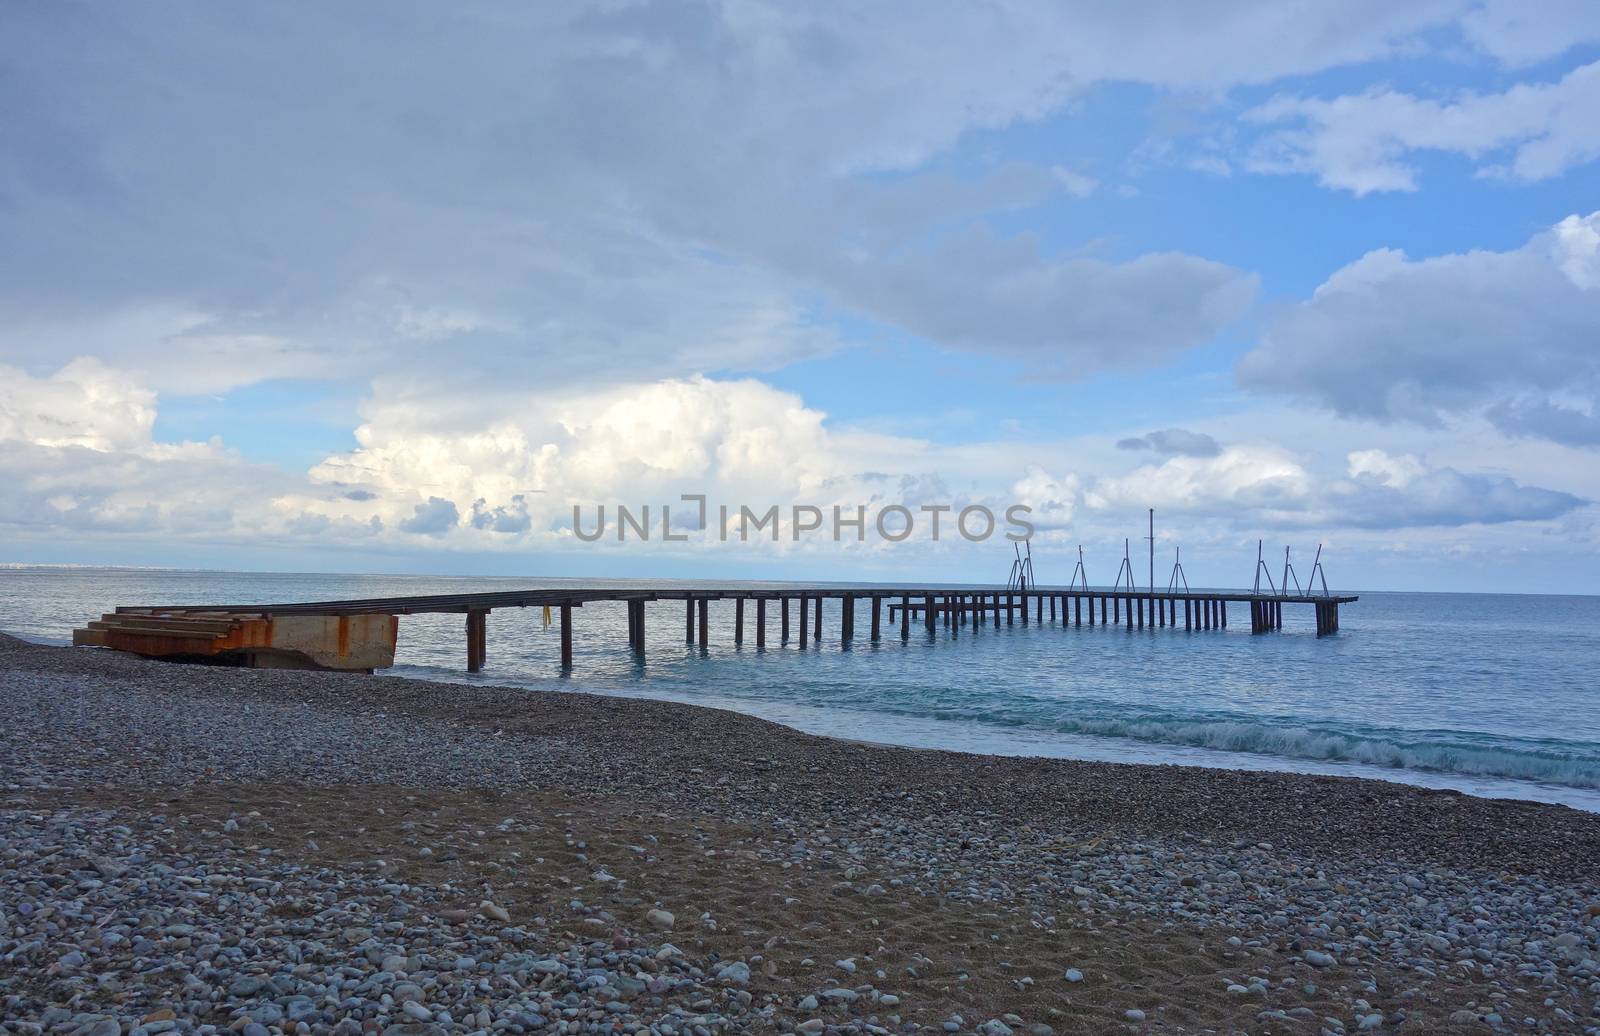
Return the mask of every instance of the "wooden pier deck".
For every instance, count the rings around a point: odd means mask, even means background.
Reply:
[[[766,649],[775,611],[777,643],[821,644],[824,634],[824,601],[838,602],[837,636],[844,645],[855,640],[858,605],[864,604],[868,619],[867,639],[878,642],[888,631],[907,641],[915,624],[928,635],[1005,624],[1053,623],[1065,628],[1120,626],[1130,630],[1214,631],[1229,628],[1228,605],[1243,606],[1253,635],[1282,630],[1284,605],[1301,605],[1313,608],[1318,638],[1339,632],[1339,606],[1359,600],[1355,595],[1290,595],[1244,591],[1178,591],[1030,586],[1024,589],[938,586],[813,586],[610,587],[550,587],[511,591],[273,604],[210,604],[118,607],[115,615],[165,618],[244,613],[266,617],[304,615],[345,617],[363,615],[465,614],[467,671],[481,672],[487,660],[487,617],[493,609],[546,607],[559,615],[562,670],[572,670],[573,610],[602,601],[626,604],[629,650],[642,659],[645,649],[646,606],[651,603],[684,602],[685,644],[708,647],[711,603],[733,607],[733,644],[743,646],[749,628],[756,648]]]

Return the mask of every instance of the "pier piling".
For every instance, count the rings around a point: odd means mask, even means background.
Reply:
[[[466,623],[467,645],[467,672],[472,673],[481,672],[486,662],[486,629],[488,609],[471,609],[467,611]]]
[[[831,597],[840,603],[839,640],[842,649],[854,646],[859,599],[869,600],[871,642],[876,645],[883,637],[884,608],[892,625],[898,617],[902,642],[909,640],[913,612],[918,612],[930,638],[942,626],[954,639],[965,625],[977,634],[990,620],[998,630],[1004,612],[1007,625],[1039,625],[1060,623],[1062,630],[1083,626],[1086,608],[1090,628],[1098,623],[1133,631],[1177,629],[1178,601],[1182,601],[1184,631],[1227,631],[1229,603],[1247,605],[1251,635],[1282,631],[1284,605],[1312,605],[1315,636],[1324,638],[1340,631],[1340,604],[1358,600],[1352,595],[1243,591],[1201,591],[1132,588],[1041,590],[1035,586],[979,591],[889,587],[806,587],[787,592],[735,585],[693,588],[629,587],[569,588],[272,605],[131,606],[74,633],[74,641],[155,655],[176,653],[155,643],[122,644],[140,635],[175,638],[172,628],[191,633],[184,645],[198,640],[191,632],[202,622],[209,638],[241,640],[242,634],[228,628],[242,618],[263,622],[289,615],[344,621],[350,616],[389,615],[398,629],[398,616],[429,613],[464,614],[467,672],[477,674],[487,665],[487,619],[492,608],[540,606],[559,613],[559,658],[562,673],[572,670],[574,655],[573,609],[595,601],[621,601],[625,606],[629,648],[641,664],[646,654],[646,603],[653,600],[683,600],[685,644],[710,652],[710,602],[733,599],[732,641],[736,649],[744,646],[746,601],[755,600],[755,647],[766,650],[768,602],[778,602],[781,644],[788,644],[791,596],[799,602],[799,647],[821,646],[824,602]],[[242,648],[224,643],[216,652],[247,650],[251,641]]]

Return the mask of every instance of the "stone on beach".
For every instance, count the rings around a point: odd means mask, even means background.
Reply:
[[[1217,1029],[1399,1027],[1399,1032],[1490,1017],[1580,1032],[1600,981],[1600,917],[1581,861],[1594,859],[1595,819],[1566,810],[1443,796],[1365,782],[919,753],[814,739],[736,715],[573,694],[558,702],[475,684],[471,696],[415,681],[293,673],[188,670],[82,652],[0,647],[0,789],[0,995],[6,1015],[32,1018],[55,1006],[43,977],[80,997],[47,1031],[82,1036],[193,1034],[202,1023],[250,1036],[278,1033],[524,1033],[601,1027],[692,1036],[740,1031],[972,1031],[950,1009],[1020,1032],[1114,1030],[1135,1019],[1206,1018]],[[375,809],[403,838],[355,856],[339,819]],[[1336,830],[1315,818],[1367,795],[1382,796],[1383,837],[1362,832],[1360,815]],[[461,832],[405,796],[461,803],[484,795],[487,816]],[[1148,982],[1170,940],[1199,970],[1158,988]],[[519,858],[490,851],[542,823],[553,840]],[[594,828],[636,808],[638,824],[628,842],[604,844]],[[678,838],[695,863],[667,868],[654,838]],[[557,856],[571,885],[534,886],[531,872]],[[296,815],[293,803],[323,787],[359,789]],[[692,912],[677,947],[659,941],[676,922],[662,901]],[[907,920],[981,917],[980,927],[920,928]],[[1516,830],[1495,857],[1482,854],[1483,830]],[[120,1000],[101,991],[103,974],[127,984]],[[359,1021],[335,1031],[338,1010]],[[1207,805],[1250,800],[1250,811]]]

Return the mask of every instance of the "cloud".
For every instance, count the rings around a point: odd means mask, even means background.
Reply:
[[[486,506],[486,502],[482,497],[473,502],[470,523],[475,529],[487,529],[502,533],[525,533],[532,527],[525,494],[514,494],[509,504],[490,508]]]
[[[215,442],[159,443],[151,437],[156,417],[156,394],[129,375],[92,359],[80,357],[47,376],[35,377],[13,367],[0,367],[0,479],[7,489],[0,496],[0,528],[49,534],[184,535],[233,534],[249,524],[240,516],[257,510],[262,497],[289,482],[281,473],[251,467]]]
[[[1486,0],[1462,18],[1462,32],[1474,47],[1508,65],[1525,65],[1559,55],[1579,45],[1600,41],[1600,7],[1586,0],[1545,0],[1534,5],[1521,0]]]
[[[1012,485],[1011,494],[1015,501],[1031,508],[1029,518],[1036,528],[1045,531],[1070,528],[1081,496],[1081,480],[1076,473],[1069,472],[1062,476],[1056,476],[1036,465],[1029,465],[1023,477]]]
[[[1348,528],[1381,530],[1426,527],[1456,527],[1558,518],[1588,504],[1586,500],[1564,492],[1523,485],[1503,476],[1465,473],[1448,467],[1433,467],[1414,455],[1392,455],[1377,449],[1350,452],[1344,473],[1316,470],[1292,452],[1276,446],[1231,444],[1212,457],[1177,457],[1092,483],[1084,494],[1088,508],[1111,513],[1154,507],[1165,514],[1237,519],[1241,525],[1327,529]]]
[[[1216,457],[1221,451],[1221,446],[1212,436],[1179,428],[1154,431],[1138,437],[1125,438],[1115,443],[1119,450],[1152,450],[1158,453],[1202,457]]]
[[[1330,484],[1325,508],[1346,510],[1345,524],[1360,528],[1389,529],[1422,526],[1455,526],[1555,519],[1585,505],[1587,501],[1567,493],[1519,484],[1508,477],[1483,474],[1465,474],[1450,468],[1430,469],[1418,458],[1410,456],[1391,456],[1379,450],[1355,452],[1349,455],[1349,479]]]
[[[1508,64],[1537,60],[1590,31],[1583,10],[1546,14],[1475,0],[1288,5],[1260,0],[1213,4],[804,5],[641,2],[509,9],[352,4],[266,8],[247,25],[205,3],[179,1],[152,11],[31,4],[7,13],[0,68],[11,103],[0,158],[0,478],[0,522],[39,537],[79,531],[220,543],[370,543],[398,549],[562,550],[572,502],[657,501],[693,487],[741,498],[848,503],[1027,497],[1059,528],[1095,519],[1090,492],[1131,505],[1145,488],[1063,462],[1078,442],[941,442],[867,432],[761,380],[761,373],[841,347],[843,329],[870,323],[1063,378],[1163,364],[1238,322],[1260,290],[1251,272],[1185,252],[1071,239],[1071,222],[1030,236],[1034,216],[1117,191],[1117,173],[1073,147],[1015,162],[983,151],[999,132],[1060,116],[1109,83],[1215,98],[1235,88],[1458,44]],[[1593,219],[1552,229],[1544,256],[1449,257],[1495,268],[1463,296],[1483,305],[1469,331],[1509,327],[1523,297],[1491,283],[1509,273],[1535,284],[1537,348],[1519,348],[1506,384],[1424,367],[1379,416],[1484,413],[1513,434],[1591,438],[1595,378],[1575,342],[1593,334],[1581,302],[1597,289]],[[303,473],[247,463],[221,443],[155,442],[157,401],[290,377],[365,386],[357,443]],[[1147,436],[1148,457],[1198,465],[1170,496],[1171,506],[1304,514],[1315,462],[1179,438],[1173,429]],[[1501,126],[1481,161],[1517,177],[1580,159],[1583,78],[1431,102]],[[1344,280],[1373,279],[1368,297],[1407,292],[1436,261],[1379,253]],[[1321,391],[1278,358],[1261,379],[1293,393]],[[1320,109],[1288,110],[1263,130],[1316,133]],[[1375,165],[1404,166],[1419,144],[1407,129]],[[1542,349],[1564,362],[1568,382],[1532,367]],[[1407,327],[1395,329],[1391,352],[1415,348]],[[1302,307],[1335,306],[1341,286]]]
[[[42,447],[83,447],[100,450],[148,446],[156,414],[154,392],[131,382],[126,375],[92,358],[78,358],[48,377],[36,379],[15,368],[0,366],[0,441],[16,440]]]
[[[454,501],[431,495],[426,501],[415,505],[412,516],[399,522],[397,527],[403,532],[431,536],[441,536],[453,529],[459,524],[460,516]]]
[[[1238,535],[1239,531],[1440,528],[1560,518],[1585,504],[1578,496],[1376,450],[1354,451],[1332,471],[1320,459],[1257,443],[1228,444],[1209,457],[1182,452],[1112,477],[1061,462],[1079,451],[1057,444],[1008,441],[948,444],[836,426],[799,397],[754,380],[679,379],[550,396],[479,400],[476,421],[463,416],[465,404],[438,407],[412,397],[370,399],[355,449],[329,457],[305,475],[247,463],[219,443],[162,444],[150,438],[155,395],[120,372],[92,363],[74,363],[46,378],[0,370],[0,481],[0,532],[7,542],[63,536],[180,545],[193,542],[262,551],[277,547],[379,550],[429,548],[527,553],[612,547],[577,543],[571,532],[573,505],[650,505],[656,533],[663,503],[674,504],[673,529],[696,529],[696,508],[678,494],[705,493],[712,504],[740,505],[866,508],[870,521],[887,505],[921,506],[985,504],[999,514],[1013,502],[1028,505],[1043,545],[1106,541],[1151,505],[1195,535]],[[882,550],[884,545],[793,544],[751,544],[761,557]],[[918,539],[898,549],[897,564],[913,567],[953,545]],[[681,551],[702,552],[717,546],[694,537]],[[1185,437],[1153,433],[1140,441],[1189,442]]]
[[[1244,113],[1244,120],[1272,128],[1249,153],[1246,166],[1256,172],[1312,174],[1324,186],[1361,195],[1381,191],[1417,190],[1417,169],[1408,159],[1420,151],[1456,153],[1477,163],[1482,174],[1527,182],[1547,179],[1600,158],[1600,136],[1593,131],[1600,118],[1600,61],[1578,67],[1556,82],[1518,84],[1498,94],[1463,93],[1446,101],[1432,100],[1390,90],[1378,90],[1326,100],[1282,95]]]
[[[1156,253],[1117,263],[1091,258],[1046,259],[1026,240],[1002,239],[986,228],[976,227],[942,247],[862,265],[844,295],[852,302],[939,343],[1022,358],[1033,369],[1069,379],[1100,372],[1159,364],[1205,342],[1243,315],[1258,290],[1259,278],[1222,264],[1177,253]]]
[[[1538,436],[1573,445],[1593,445],[1600,436],[1600,304],[1600,212],[1567,218],[1509,253],[1481,251],[1414,260],[1395,250],[1376,250],[1333,274],[1309,299],[1284,313],[1268,327],[1261,344],[1239,362],[1236,375],[1245,387],[1308,399],[1345,415],[1437,425],[1448,417],[1480,414],[1508,434]]]
[[[1102,478],[1086,491],[1086,503],[1095,510],[1139,510],[1151,506],[1164,511],[1216,515],[1245,510],[1291,513],[1303,509],[1310,494],[1311,477],[1298,458],[1283,448],[1260,445],[1233,445],[1210,457],[1177,455],[1159,464],[1144,465],[1124,475]]]
[[[934,169],[970,135],[1048,118],[1107,82],[1207,93],[1407,53],[1476,6],[1464,0],[1293,5],[1253,0],[1216,5],[1019,3],[1000,11],[962,4],[843,6],[701,2],[508,8],[348,5],[274,8],[247,25],[201,2],[136,13],[39,4],[10,13],[0,55],[13,104],[0,164],[0,230],[10,274],[0,292],[0,353],[33,368],[88,352],[166,392],[207,393],[280,376],[353,379],[399,370],[424,383],[544,386],[677,377],[705,371],[764,371],[838,346],[834,330],[816,315],[836,310],[906,328],[951,348],[1000,351],[1062,375],[1160,362],[1234,321],[1256,288],[1250,275],[1200,257],[1165,253],[1089,259],[995,227],[999,216],[1096,185],[1075,154],[1047,165],[1005,164],[956,176]],[[1514,20],[1537,51],[1553,20],[1526,14]]]
[[[1098,188],[1099,184],[1093,177],[1062,166],[1051,167],[1050,173],[1068,194],[1076,198],[1087,198]]]

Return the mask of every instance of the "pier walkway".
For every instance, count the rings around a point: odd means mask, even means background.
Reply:
[[[313,602],[120,607],[90,627],[148,629],[152,646],[163,628],[191,630],[211,616],[268,621],[303,616],[338,618],[446,613],[465,614],[467,671],[481,672],[487,658],[487,617],[493,609],[540,607],[559,614],[562,670],[572,669],[573,610],[599,602],[621,602],[627,607],[629,650],[644,657],[647,605],[682,601],[686,644],[708,647],[712,602],[733,608],[733,643],[742,647],[749,631],[757,649],[764,649],[773,635],[779,644],[821,644],[824,634],[824,602],[837,602],[837,637],[846,644],[855,639],[858,610],[867,612],[866,638],[878,642],[888,631],[907,641],[915,625],[931,636],[940,630],[982,629],[985,625],[1058,623],[1064,628],[1115,626],[1204,632],[1228,628],[1230,603],[1245,610],[1253,635],[1282,630],[1284,605],[1311,606],[1318,638],[1339,632],[1339,606],[1359,600],[1354,595],[1314,595],[1215,590],[1179,591],[1043,587],[983,588],[940,586],[785,585],[769,589],[740,585],[673,588],[624,586],[531,588],[525,590]],[[137,652],[136,637],[123,636],[110,645]],[[349,622],[339,622],[337,635],[348,637]],[[85,637],[83,643],[108,643],[103,637]]]

